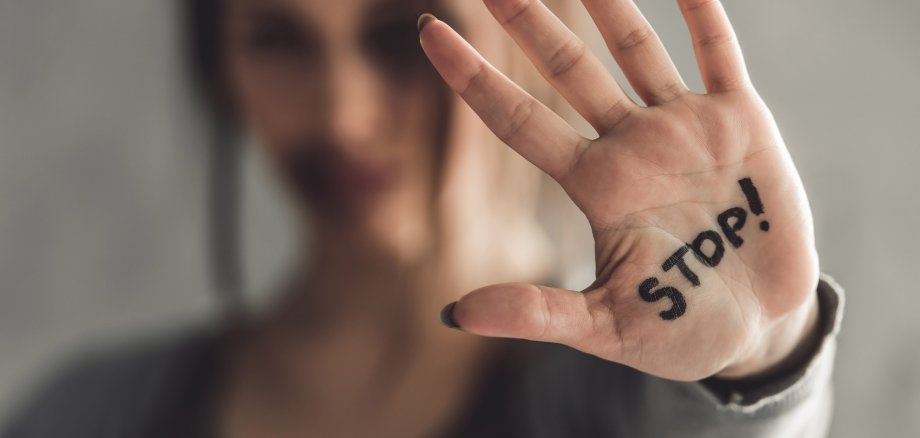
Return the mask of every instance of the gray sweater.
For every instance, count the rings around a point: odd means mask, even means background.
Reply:
[[[825,437],[832,410],[831,376],[836,338],[843,312],[843,290],[826,275],[818,286],[822,343],[807,364],[782,377],[741,391],[718,381],[678,382],[662,379],[558,345],[510,340],[484,376],[470,405],[439,433],[438,437],[781,437]],[[212,411],[220,379],[219,331],[197,330],[148,342],[130,350],[91,354],[51,380],[0,432],[0,438],[215,437]]]

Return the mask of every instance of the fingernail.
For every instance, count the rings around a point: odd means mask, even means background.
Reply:
[[[435,16],[429,13],[424,13],[419,16],[417,23],[418,32],[421,32],[426,25],[432,21],[436,20]]]
[[[460,325],[456,321],[454,317],[454,310],[457,303],[456,301],[450,303],[443,308],[440,313],[440,319],[442,323],[446,326],[450,328],[457,329],[461,329]]]

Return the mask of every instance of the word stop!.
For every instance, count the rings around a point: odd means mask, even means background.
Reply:
[[[732,207],[719,214],[716,220],[722,233],[712,230],[701,231],[692,242],[680,247],[664,261],[661,267],[665,272],[675,268],[695,287],[699,287],[702,283],[697,275],[686,262],[685,257],[687,253],[692,253],[699,262],[709,268],[718,267],[725,253],[726,242],[736,249],[741,247],[745,241],[739,234],[748,220],[748,211],[741,207]],[[672,308],[658,313],[663,320],[675,320],[687,311],[687,304],[683,295],[677,288],[670,286],[659,287],[659,280],[655,277],[650,277],[641,282],[638,288],[639,296],[645,301],[651,303],[667,298],[671,300]],[[756,187],[750,178],[745,178],[738,181],[742,191],[747,199],[750,212],[757,216],[765,212]],[[765,232],[770,230],[769,221],[763,220],[759,224],[759,228]],[[712,249],[708,251],[704,250],[704,246],[708,241]]]

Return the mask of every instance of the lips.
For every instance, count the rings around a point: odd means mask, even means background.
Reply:
[[[372,198],[386,191],[395,182],[395,171],[382,166],[376,166],[351,162],[342,162],[337,166],[333,166],[329,173],[331,177],[333,187],[341,196],[355,200]]]
[[[398,178],[398,172],[395,165],[389,166],[364,162],[345,158],[330,148],[321,147],[315,148],[293,148],[282,159],[285,178],[299,197],[326,207],[339,207],[363,205],[377,198],[394,186]]]

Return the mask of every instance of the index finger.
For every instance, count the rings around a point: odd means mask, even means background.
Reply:
[[[420,37],[423,49],[436,69],[448,85],[459,94],[497,136],[526,159],[558,181],[565,178],[586,140],[559,116],[515,84],[490,64],[458,34],[445,23],[427,14],[420,19]]]

